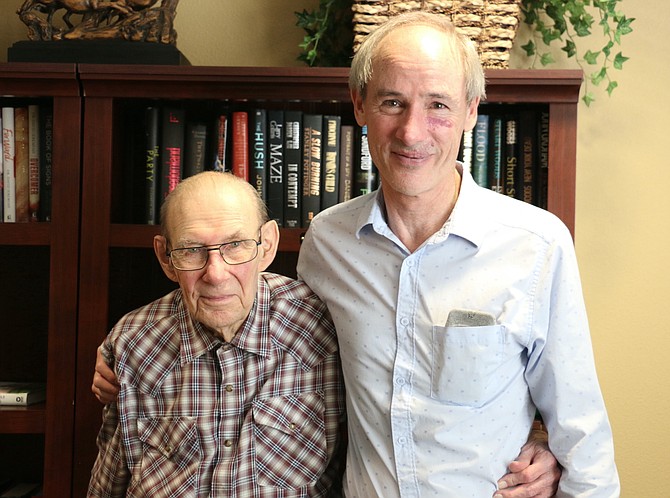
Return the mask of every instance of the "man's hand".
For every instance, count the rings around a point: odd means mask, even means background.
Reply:
[[[107,364],[99,347],[97,351],[95,367],[95,371],[93,379],[92,390],[93,393],[99,401],[105,404],[115,402],[119,391],[119,387],[116,376]]]
[[[510,463],[508,467],[510,472],[501,478],[498,482],[498,491],[494,494],[494,498],[549,498],[554,496],[558,488],[558,482],[561,476],[561,470],[557,461],[549,450],[547,442],[547,433],[533,430],[528,442],[523,446],[519,455],[516,460]]]

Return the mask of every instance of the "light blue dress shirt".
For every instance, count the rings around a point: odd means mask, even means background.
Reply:
[[[298,274],[329,307],[337,329],[346,388],[349,430],[345,494],[349,498],[394,497],[486,498],[494,494],[497,482],[526,441],[537,406],[549,430],[551,450],[564,468],[558,496],[618,497],[619,482],[614,460],[612,435],[596,373],[574,247],[568,229],[551,213],[477,186],[468,172],[463,175],[460,196],[448,222],[411,254],[385,223],[382,192],[374,192],[326,210],[313,220],[300,252]],[[496,318],[494,326],[445,327],[449,311],[460,309],[487,312]]]

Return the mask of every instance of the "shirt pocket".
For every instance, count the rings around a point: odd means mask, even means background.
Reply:
[[[324,402],[321,394],[313,392],[294,395],[279,396],[254,401],[252,409],[255,461],[259,485],[285,489],[294,489],[314,483],[325,470],[327,462],[327,446],[324,419]]]
[[[138,485],[145,496],[165,496],[196,497],[198,488],[198,469],[202,458],[202,454],[198,431],[195,418],[190,417],[138,418],[138,434],[143,446],[141,467]]]
[[[506,336],[504,325],[492,325],[490,326],[464,327],[448,327],[434,326],[432,336],[431,373],[431,397],[447,403],[478,408],[484,405],[499,391],[501,380],[496,372],[504,362]]]

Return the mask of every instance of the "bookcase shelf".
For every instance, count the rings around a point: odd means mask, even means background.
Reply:
[[[42,476],[45,498],[84,496],[96,451],[95,440],[101,421],[101,406],[89,392],[96,348],[118,317],[175,287],[162,273],[153,253],[152,239],[160,228],[128,219],[125,194],[128,182],[127,154],[136,148],[127,125],[148,102],[174,102],[190,108],[204,108],[225,100],[342,115],[343,122],[354,122],[348,87],[348,68],[289,68],[221,67],[0,63],[0,102],[34,98],[54,105],[53,205],[51,222],[27,224],[0,224],[0,254],[17,263],[0,267],[0,277],[3,284],[0,310],[10,326],[0,327],[3,347],[21,351],[28,357],[0,364],[0,375],[47,381],[47,402],[24,408],[0,408],[0,448],[22,446],[20,459],[0,458],[0,465],[27,477]],[[487,105],[538,104],[549,110],[549,172],[548,209],[558,215],[574,233],[576,138],[578,98],[582,79],[581,71],[543,70],[488,70]],[[281,229],[280,253],[270,270],[295,275],[295,263],[305,229]]]
[[[43,482],[43,497],[59,498],[71,495],[75,380],[75,361],[77,328],[80,172],[81,108],[80,91],[76,68],[74,64],[48,64],[12,63],[0,65],[0,106],[23,105],[27,102],[50,106],[53,111],[52,175],[58,180],[52,184],[51,222],[30,223],[0,223],[0,279],[1,283],[0,314],[3,318],[0,336],[3,347],[3,359],[0,363],[0,380],[31,381],[47,382],[47,402],[23,407],[0,407],[0,461],[1,477],[36,480]]]

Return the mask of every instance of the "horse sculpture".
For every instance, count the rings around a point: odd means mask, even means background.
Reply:
[[[29,28],[29,40],[88,39],[123,39],[137,41],[157,41],[163,43],[175,43],[176,35],[172,27],[178,0],[161,0],[160,7],[152,8],[160,0],[26,0],[16,13]],[[62,17],[65,27],[54,25],[54,14],[61,9],[66,10]],[[77,25],[71,19],[74,14],[82,17]]]

